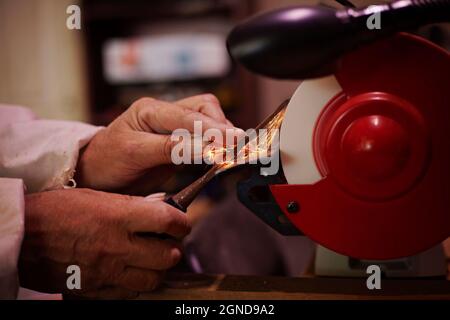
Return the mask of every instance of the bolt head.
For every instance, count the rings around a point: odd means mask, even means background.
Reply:
[[[298,212],[300,207],[299,208],[299,204],[295,201],[290,201],[287,205],[286,207],[288,212],[291,213],[296,213]]]

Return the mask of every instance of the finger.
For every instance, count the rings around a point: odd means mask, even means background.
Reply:
[[[172,149],[180,142],[176,141],[173,141],[170,135],[148,133],[144,132],[137,132],[136,140],[140,141],[139,147],[134,149],[133,157],[134,161],[139,161],[140,165],[145,168],[148,167],[154,167],[158,165],[167,164],[173,164],[172,157]],[[182,143],[188,143],[190,139],[184,139],[183,137]],[[182,150],[188,150],[183,148]]]
[[[140,159],[142,167],[152,167],[164,164],[179,164],[179,160],[173,159],[176,157],[183,160],[187,160],[191,163],[198,163],[194,160],[198,159],[202,161],[205,150],[205,148],[212,143],[208,141],[204,141],[204,137],[190,134],[177,139],[169,135],[141,133],[142,135],[140,138],[141,141],[140,148],[136,148],[134,159]],[[223,146],[223,142],[214,141],[214,146]],[[190,154],[186,157],[183,152],[190,152]],[[177,146],[176,150],[173,149]],[[232,132],[238,132],[237,130]]]
[[[145,201],[150,201],[148,202],[155,201],[160,201],[164,200],[166,193],[164,192],[158,192],[160,193],[155,193],[147,196],[145,197]]]
[[[209,129],[217,129],[223,132],[227,129],[231,129],[234,127],[216,120],[198,111],[162,101],[147,98],[145,99],[140,99],[136,105],[138,110],[138,115],[139,121],[144,131],[153,131],[159,133],[167,134],[172,132],[177,129],[186,129],[190,132],[194,132],[195,124],[196,122],[198,128],[201,129],[201,133]]]
[[[132,299],[137,297],[138,296],[138,292],[123,288],[119,287],[115,287],[109,286],[108,287],[104,287],[93,291],[85,292],[79,295],[86,298],[97,299],[103,299],[107,300],[114,299]]]
[[[187,108],[200,112],[222,123],[227,124],[227,120],[220,105],[219,101],[214,95],[210,94],[204,94],[190,97],[177,101],[176,104],[180,105]]]
[[[128,290],[133,291],[143,292],[148,291],[154,291],[161,282],[163,278],[164,273],[152,270],[131,267],[127,267],[115,280],[115,284]]]
[[[129,255],[126,261],[127,265],[134,267],[157,270],[166,270],[175,266],[180,260],[182,256],[180,245],[176,245],[174,240],[165,240],[154,238],[133,235],[130,244]]]
[[[220,142],[214,141],[205,146],[205,147],[202,152],[202,157],[207,164],[217,164],[221,163],[225,160],[227,152],[233,147],[231,146],[226,146],[222,143]]]
[[[151,232],[161,234],[167,234],[180,239],[187,235],[190,231],[190,227],[186,216],[183,212],[162,201],[155,201],[149,202],[142,199],[141,201],[137,201],[136,207],[126,217],[128,224],[127,228],[130,233],[143,232]]]

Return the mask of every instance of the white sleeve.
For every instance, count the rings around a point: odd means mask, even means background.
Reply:
[[[14,179],[0,178],[0,299],[13,299],[16,297],[18,288],[17,265],[20,248],[23,236],[24,224],[24,193],[22,180],[18,179]]]
[[[13,106],[0,105],[0,298],[15,298],[18,290],[17,265],[24,228],[24,189],[29,193],[62,188],[67,186],[74,174],[79,152],[101,128],[77,122],[44,120],[37,119],[33,113],[27,109]]]
[[[22,108],[0,105],[0,177],[20,178],[24,181],[27,193],[58,189],[68,185],[74,174],[79,152],[101,128],[83,123],[67,121],[43,120],[36,119],[32,114],[24,115],[28,111]]]

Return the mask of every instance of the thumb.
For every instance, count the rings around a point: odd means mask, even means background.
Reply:
[[[193,161],[203,159],[203,151],[205,146],[210,143],[204,141],[202,136],[187,134],[180,140],[175,137],[170,135],[142,133],[142,143],[138,144],[141,146],[136,152],[136,156],[144,167],[152,167],[164,164],[179,164],[188,162],[189,163],[197,163]]]

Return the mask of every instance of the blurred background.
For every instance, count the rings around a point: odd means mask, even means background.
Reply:
[[[128,1],[96,0],[0,0],[0,71],[0,102],[30,106],[40,117],[60,119],[88,121],[97,124],[106,124],[137,98],[147,96],[169,100],[204,92],[212,92],[219,97],[227,114],[238,126],[247,127],[253,126],[282,100],[290,95],[295,84],[270,85],[271,90],[266,90],[268,81],[247,73],[233,65],[226,52],[225,41],[228,31],[238,22],[253,14],[279,6],[302,3],[313,3],[317,1],[237,0],[172,0],[156,1],[134,0]],[[74,3],[81,7],[82,27],[80,31],[66,29],[66,7]]]
[[[204,92],[212,92],[218,96],[226,113],[236,125],[245,128],[254,126],[283,100],[291,95],[298,82],[274,81],[250,74],[233,64],[226,52],[225,41],[228,31],[239,21],[259,12],[294,4],[320,4],[336,7],[343,7],[334,0],[148,0],[0,0],[0,102],[29,106],[41,117],[59,119],[88,121],[97,124],[106,124],[128,107],[136,98],[147,96],[169,100]],[[66,25],[66,7],[74,3],[81,6],[82,30],[67,30]],[[448,29],[441,26],[425,30],[426,35],[442,45],[449,47]],[[355,5],[364,5],[381,1],[354,0]]]
[[[318,4],[316,0],[103,0],[0,0],[0,103],[15,104],[29,107],[39,116],[44,118],[85,121],[98,125],[106,125],[138,98],[145,96],[171,101],[195,94],[210,92],[218,97],[227,116],[237,126],[246,129],[255,126],[284,100],[290,97],[298,85],[299,81],[276,81],[250,74],[232,62],[225,48],[226,36],[232,27],[240,21],[259,12],[293,4]],[[193,251],[198,251],[198,261],[189,261],[197,272],[213,272],[296,275],[305,271],[314,249],[313,243],[305,238],[284,238],[270,230],[239,203],[235,196],[235,182],[243,177],[241,173],[234,174],[214,180],[190,210],[194,216],[209,212],[209,217],[202,222],[189,241]],[[193,180],[204,168],[185,168],[178,173],[175,179],[161,188],[169,192],[173,192]],[[428,27],[418,31],[444,47],[449,47],[449,27],[440,25]],[[81,6],[82,30],[66,29],[67,7],[73,4]],[[335,1],[328,0],[320,2],[326,6],[343,7]],[[371,4],[375,1],[353,1],[357,6]],[[214,259],[209,253],[211,246],[216,246],[217,251]]]

